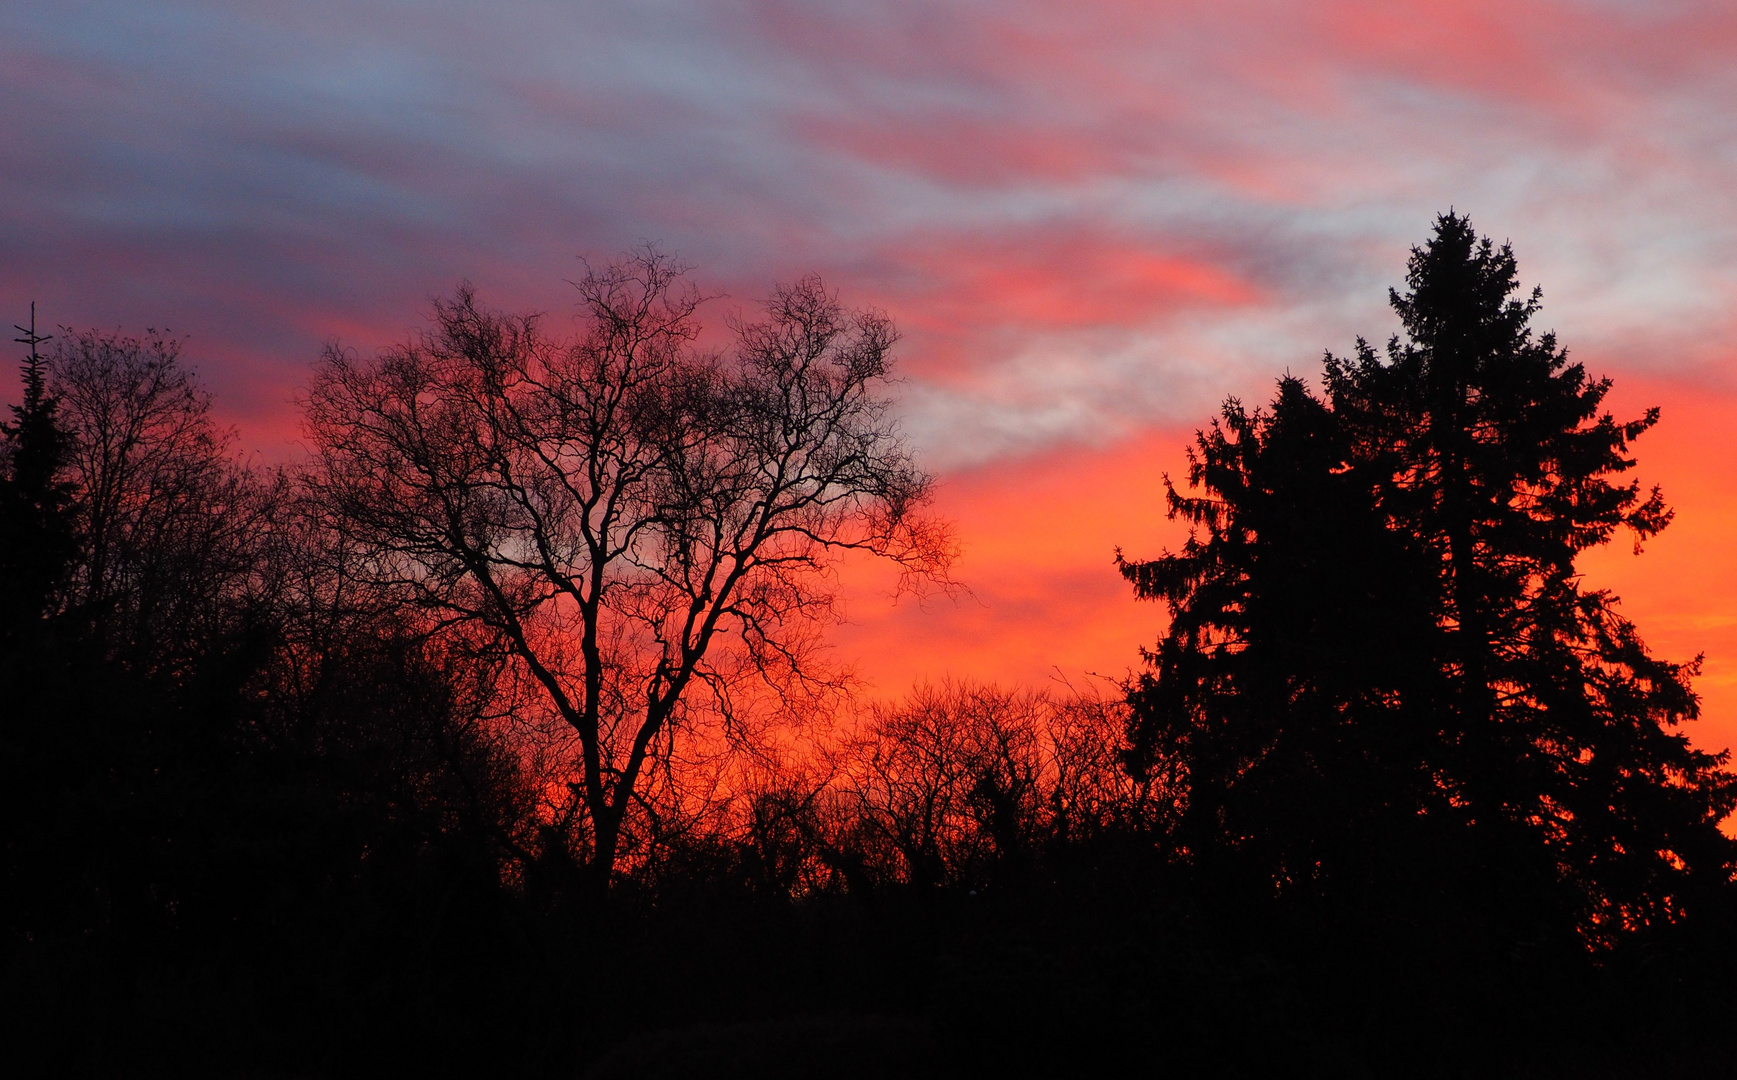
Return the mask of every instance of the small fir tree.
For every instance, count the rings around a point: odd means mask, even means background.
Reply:
[[[38,349],[48,338],[35,332],[35,304],[31,305],[30,327],[16,327],[23,336],[16,340],[31,350],[21,367],[23,390],[22,403],[11,407],[12,422],[0,424],[0,436],[4,441],[4,472],[0,476],[0,635],[9,640],[44,615],[62,587],[73,556],[71,487],[61,479],[68,455],[67,439],[57,420],[58,403],[49,388],[46,364]]]

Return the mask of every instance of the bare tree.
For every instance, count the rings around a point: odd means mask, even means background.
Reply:
[[[1083,841],[1112,832],[1152,835],[1170,827],[1175,800],[1173,779],[1156,770],[1138,778],[1127,768],[1129,708],[1124,695],[1107,696],[1094,686],[1064,683],[1061,693],[1051,695],[1052,706],[1047,715],[1047,738],[1052,757],[1052,781],[1048,793],[1051,838],[1059,845]]]
[[[545,336],[537,320],[484,310],[468,284],[437,306],[432,330],[369,361],[329,348],[305,402],[307,432],[316,455],[307,481],[340,532],[371,550],[370,572],[443,625],[496,636],[577,742],[561,818],[573,826],[575,850],[598,889],[614,874],[630,812],[648,807],[643,786],[706,715],[730,722],[745,684],[799,685],[812,675],[816,627],[834,612],[836,561],[851,549],[896,561],[913,580],[944,580],[952,545],[945,527],[921,513],[931,483],[903,446],[881,395],[895,329],[880,313],[848,311],[813,277],[774,292],[760,321],[734,323],[734,349],[714,356],[697,349],[699,296],[672,260],[649,249],[591,273],[579,283],[583,332],[565,343]]]
[[[130,643],[140,662],[167,665],[198,642],[230,636],[260,587],[259,570],[278,494],[273,477],[248,468],[232,454],[233,433],[214,422],[209,396],[180,357],[180,341],[152,330],[144,337],[64,328],[49,363],[50,382],[68,442],[68,469],[79,550],[69,602],[102,628],[109,641]]]
[[[901,879],[922,887],[985,879],[993,870],[1024,861],[1045,811],[1041,796],[1049,764],[1043,724],[1052,704],[1042,693],[1004,690],[991,685],[949,682],[917,686],[906,700],[872,707],[858,736],[846,744],[837,783],[852,805],[854,836],[838,846],[858,848],[884,879]]]
[[[255,682],[261,705],[255,722],[269,741],[314,756],[366,762],[368,781],[409,804],[436,810],[446,826],[474,829],[491,837],[510,858],[528,863],[534,831],[534,792],[524,779],[510,721],[526,709],[525,687],[511,675],[511,659],[488,634],[447,633],[430,637],[414,610],[405,610],[393,594],[369,581],[368,551],[326,528],[326,515],[311,500],[291,496],[278,509],[263,575],[271,585],[274,649]]]
[[[902,701],[872,705],[856,735],[838,744],[826,798],[811,800],[826,843],[819,855],[845,874],[851,889],[901,880],[918,886],[986,884],[1030,871],[1044,858],[1070,845],[1118,833],[1135,836],[1158,824],[1167,805],[1163,789],[1134,779],[1123,765],[1127,705],[1092,690],[1064,684],[1060,691],[1012,690],[989,684],[949,682],[919,685]]]

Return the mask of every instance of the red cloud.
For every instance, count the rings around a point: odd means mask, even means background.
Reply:
[[[1138,647],[1156,640],[1162,609],[1135,601],[1113,564],[1118,545],[1135,554],[1152,554],[1181,534],[1164,516],[1161,474],[1183,468],[1184,431],[1153,432],[1102,450],[1066,449],[1026,463],[989,466],[945,478],[937,498],[957,526],[964,551],[956,571],[973,593],[958,600],[890,601],[885,576],[859,571],[846,578],[851,622],[834,633],[840,657],[860,658],[859,671],[879,693],[900,694],[915,680],[952,674],[1017,683],[1044,679],[1058,669],[1072,678],[1091,671],[1116,677],[1139,663]]]
[[[1151,323],[1156,317],[1189,307],[1222,307],[1256,303],[1261,291],[1226,267],[1198,255],[1166,250],[1162,239],[1107,238],[1094,227],[1054,226],[1002,235],[916,238],[896,257],[914,269],[922,284],[908,299],[915,302],[914,318],[931,325],[956,326],[963,324],[1010,329],[1075,329],[1083,327],[1132,327]]]
[[[1151,557],[1182,539],[1183,529],[1164,517],[1161,475],[1183,476],[1187,430],[1156,430],[1105,449],[1062,449],[1035,460],[991,466],[945,478],[938,497],[957,525],[964,549],[957,573],[976,594],[959,600],[886,600],[889,580],[859,571],[846,579],[852,621],[833,635],[842,657],[860,658],[859,670],[878,694],[899,694],[917,680],[962,675],[1018,683],[1042,680],[1057,671],[1073,679],[1090,672],[1117,677],[1139,666],[1138,647],[1155,641],[1165,615],[1160,605],[1136,602],[1112,563],[1118,546],[1131,557]],[[1703,699],[1704,718],[1687,729],[1697,745],[1716,750],[1737,745],[1737,563],[1730,558],[1730,537],[1737,532],[1737,428],[1727,422],[1737,408],[1737,394],[1710,394],[1703,388],[1632,380],[1619,383],[1615,411],[1625,416],[1657,403],[1665,410],[1663,422],[1635,445],[1643,484],[1661,483],[1678,517],[1637,559],[1621,537],[1583,559],[1589,585],[1613,589],[1655,653],[1678,661],[1706,653],[1703,675],[1695,684]]]
[[[744,7],[562,15],[554,9],[430,17],[411,29],[315,1],[177,26],[177,50],[54,18],[15,41],[0,82],[29,106],[10,113],[1,276],[15,312],[34,297],[53,320],[191,331],[190,351],[253,446],[293,432],[290,393],[328,336],[370,351],[419,323],[426,299],[468,275],[492,304],[545,308],[563,329],[573,257],[653,239],[701,264],[697,277],[749,304],[774,281],[820,269],[850,304],[880,303],[907,329],[905,374],[940,383],[968,410],[975,388],[1034,375],[1003,360],[1057,355],[1089,368],[1097,341],[1141,344],[1186,321],[1206,348],[1259,322],[1275,373],[1381,327],[1364,319],[1435,212],[1453,201],[1531,258],[1658,267],[1669,279],[1729,286],[1733,230],[1727,106],[1737,15],[1729,5],[1633,5],[1495,0],[1399,5],[1375,0],[846,4],[752,0]],[[1051,665],[1121,671],[1155,635],[1161,611],[1133,601],[1109,562],[1114,546],[1150,555],[1172,534],[1161,513],[1157,472],[1178,466],[1185,430],[1091,450],[1016,445],[1024,457],[945,478],[939,496],[968,544],[960,571],[981,602],[888,608],[864,591],[838,644],[893,693],[920,672],[1039,678]],[[1665,423],[1639,445],[1644,474],[1662,479],[1680,517],[1642,560],[1602,553],[1590,571],[1618,588],[1645,635],[1667,656],[1707,651],[1705,745],[1737,740],[1737,579],[1725,571],[1737,508],[1729,392],[1641,382],[1618,365],[1617,392],[1666,405]],[[1615,268],[1580,305],[1609,303],[1636,337],[1672,333],[1677,293]],[[1132,375],[1110,363],[1081,381],[1110,398],[1139,396],[1125,379],[1178,377],[1167,356]],[[1554,273],[1542,276],[1554,306],[1566,296]],[[1695,348],[1730,349],[1728,328]],[[1576,349],[1600,344],[1564,325]]]

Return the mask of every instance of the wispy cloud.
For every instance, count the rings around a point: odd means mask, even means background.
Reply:
[[[774,282],[817,269],[851,301],[886,307],[902,325],[907,428],[955,482],[995,475],[1012,514],[1024,481],[1079,453],[1102,467],[1100,502],[1068,502],[1068,515],[1108,520],[1134,480],[1108,464],[1199,424],[1226,393],[1262,399],[1281,370],[1310,371],[1322,350],[1393,330],[1383,297],[1435,212],[1454,205],[1519,250],[1524,278],[1546,285],[1546,322],[1597,369],[1692,401],[1733,401],[1737,298],[1737,13],[1724,4],[1514,0],[1433,4],[979,0],[879,3],[663,0],[646,3],[226,3],[15,0],[0,12],[0,295],[66,323],[170,327],[195,335],[191,351],[255,444],[278,454],[294,428],[287,400],[325,339],[372,349],[418,323],[428,297],[467,276],[496,304],[566,312],[577,254],[606,255],[649,238],[697,264],[703,281],[745,305]],[[1682,515],[1729,519],[1737,480],[1695,485]],[[1701,408],[1651,438],[1689,446],[1718,415]],[[1671,619],[1710,619],[1721,595],[1675,599]],[[1058,557],[1055,582],[1105,571],[1082,552]],[[1097,593],[1069,585],[1054,594],[1055,613]],[[970,519],[994,534],[985,494]]]

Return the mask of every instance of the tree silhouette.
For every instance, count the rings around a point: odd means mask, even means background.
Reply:
[[[53,829],[60,812],[51,751],[61,728],[49,716],[64,682],[57,674],[64,648],[56,618],[75,558],[71,487],[63,477],[70,450],[38,346],[49,339],[36,333],[34,303],[28,328],[18,327],[29,353],[21,368],[23,391],[21,404],[12,407],[12,422],[0,425],[0,703],[0,879],[4,885],[0,919],[7,934],[30,923],[42,888],[37,882],[45,863],[57,870],[64,862],[41,858],[54,845],[42,843],[42,834]]]
[[[22,368],[23,400],[12,408],[13,422],[0,425],[0,435],[4,441],[4,470],[0,477],[0,640],[11,641],[16,635],[27,634],[31,623],[41,619],[64,584],[73,556],[73,525],[70,512],[71,486],[62,476],[69,463],[70,445],[58,417],[59,403],[49,387],[45,361],[37,347],[50,339],[36,332],[34,302],[28,327],[16,327],[23,336],[16,340],[30,349]]]
[[[1657,487],[1642,499],[1638,481],[1615,482],[1634,465],[1628,443],[1658,421],[1658,409],[1621,424],[1600,409],[1612,383],[1570,363],[1552,333],[1532,334],[1540,290],[1520,301],[1512,250],[1478,238],[1466,216],[1439,217],[1434,238],[1411,256],[1405,294],[1391,294],[1409,340],[1390,342],[1383,359],[1361,342],[1355,358],[1328,360],[1329,397],[1380,477],[1376,498],[1391,528],[1412,539],[1431,568],[1431,609],[1442,634],[1441,671],[1449,692],[1446,775],[1490,845],[1542,845],[1544,867],[1573,892],[1578,928],[1593,941],[1680,917],[1697,872],[1702,885],[1728,879],[1734,851],[1716,825],[1737,803],[1737,780],[1721,768],[1727,758],[1694,751],[1674,726],[1699,714],[1688,682],[1695,668],[1653,658],[1607,592],[1583,590],[1573,560],[1626,526],[1639,542],[1666,526],[1670,518]]]
[[[486,312],[467,286],[436,308],[437,330],[366,364],[333,349],[307,400],[307,428],[319,457],[307,480],[340,532],[372,547],[374,574],[440,623],[509,653],[577,744],[570,771],[548,785],[574,797],[553,807],[552,841],[565,827],[595,889],[609,883],[633,813],[648,808],[648,781],[680,776],[659,766],[708,714],[731,720],[737,694],[756,681],[791,686],[813,677],[813,627],[832,611],[831,567],[845,549],[887,557],[917,576],[943,574],[951,553],[946,531],[919,511],[930,484],[899,440],[876,388],[885,377],[895,331],[881,314],[846,311],[816,278],[773,293],[764,321],[735,325],[736,349],[726,358],[695,351],[699,297],[671,260],[649,250],[588,275],[579,284],[586,323],[582,337],[566,344],[545,339],[534,321]]]
[[[1168,487],[1169,510],[1196,530],[1181,551],[1150,561],[1120,564],[1140,596],[1167,601],[1172,621],[1131,695],[1135,710],[1131,764],[1137,773],[1185,793],[1174,840],[1211,888],[1227,896],[1276,894],[1288,901],[1353,907],[1366,916],[1378,883],[1403,857],[1429,858],[1423,828],[1451,812],[1448,797],[1430,782],[1431,738],[1411,711],[1429,708],[1432,630],[1406,547],[1374,514],[1365,477],[1345,465],[1350,447],[1333,413],[1295,378],[1285,378],[1270,411],[1252,413],[1233,400],[1190,451],[1189,482],[1206,493],[1190,497]]]
[[[64,328],[49,364],[67,444],[66,474],[76,494],[72,511],[78,538],[76,569],[68,586],[68,605],[122,660],[143,670],[170,672],[212,646],[239,645],[247,622],[265,604],[261,567],[275,530],[271,520],[282,495],[272,477],[247,468],[233,456],[234,431],[215,422],[210,395],[180,356],[182,343],[165,332],[148,331],[144,336]]]
[[[1205,491],[1197,499],[1170,492],[1171,512],[1204,531],[1177,553],[1121,566],[1140,596],[1166,600],[1173,620],[1132,693],[1137,767],[1182,770],[1188,789],[1185,844],[1240,855],[1235,863],[1270,891],[1329,891],[1421,875],[1414,891],[1508,941],[1573,931],[1597,947],[1644,927],[1668,925],[1730,876],[1734,849],[1716,827],[1737,801],[1724,756],[1694,751],[1674,726],[1698,714],[1688,666],[1654,659],[1608,593],[1582,588],[1573,559],[1626,525],[1640,541],[1669,522],[1661,495],[1615,479],[1633,466],[1627,447],[1659,414],[1621,424],[1598,410],[1611,385],[1569,362],[1551,334],[1532,334],[1539,294],[1517,301],[1513,252],[1477,238],[1467,218],[1448,213],[1409,264],[1406,293],[1391,294],[1406,331],[1380,355],[1361,340],[1352,358],[1328,357],[1325,402],[1286,379],[1270,414],[1227,405],[1224,422],[1198,437],[1189,479]]]
[[[1716,827],[1737,798],[1721,757],[1691,751],[1677,729],[1696,712],[1691,666],[1654,659],[1609,596],[1581,584],[1575,556],[1626,529],[1650,537],[1670,518],[1659,495],[1628,481],[1630,444],[1657,416],[1623,424],[1600,412],[1609,390],[1531,329],[1538,297],[1515,299],[1513,258],[1450,213],[1411,261],[1399,339],[1328,361],[1324,390],[1287,376],[1263,409],[1231,401],[1190,446],[1189,489],[1166,483],[1169,510],[1192,528],[1184,546],[1121,571],[1171,616],[1146,674],[1112,697],[948,682],[854,709],[812,651],[846,551],[893,559],[912,575],[943,576],[952,550],[882,392],[893,331],[884,315],[847,310],[813,278],[781,290],[717,352],[705,351],[681,268],[650,251],[585,277],[579,335],[560,341],[457,290],[428,332],[367,362],[330,349],[304,402],[315,456],[298,470],[264,472],[239,461],[174,339],[66,329],[24,365],[24,398],[0,431],[0,1001],[22,1075],[115,1075],[150,1059],[209,1075],[565,1075],[705,1067],[716,1075],[821,1069],[996,1076],[1165,1069],[1189,1075],[1709,1076],[1732,1060],[1733,846]],[[768,687],[814,722],[801,729],[757,727]]]

